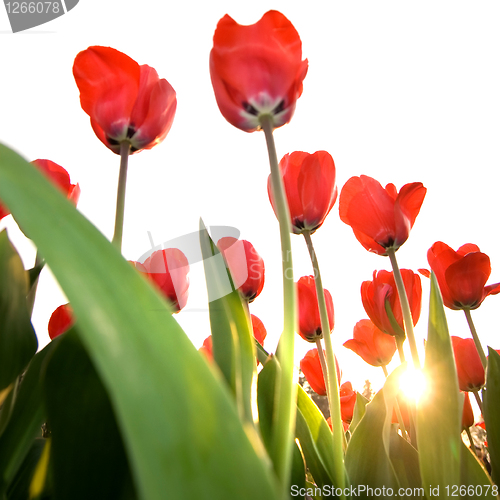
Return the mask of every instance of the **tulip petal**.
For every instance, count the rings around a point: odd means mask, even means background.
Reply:
[[[449,288],[451,296],[454,298],[455,303],[472,309],[478,307],[484,298],[484,288],[491,272],[490,260],[488,256],[480,252],[474,252],[466,255],[456,262],[447,267],[445,274],[445,278]]]
[[[76,56],[73,68],[73,73],[80,92],[80,99],[83,110],[112,138],[118,140],[123,139],[127,132],[130,116],[138,94],[140,79],[140,67],[135,61],[126,55],[110,47],[93,46],[81,52]]]
[[[175,91],[169,83],[164,79],[159,79],[157,72],[152,68],[146,65],[140,66],[141,74],[140,85],[137,100],[131,114],[130,125],[137,130],[133,137],[134,149],[150,149],[164,139],[171,128],[175,113],[177,104]]]

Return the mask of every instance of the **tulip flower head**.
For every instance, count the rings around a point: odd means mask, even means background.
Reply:
[[[341,190],[339,201],[340,218],[345,223],[351,226],[355,236],[365,249],[380,255],[387,255],[388,250],[397,250],[407,239],[422,205],[427,189],[419,182],[404,185],[398,193],[393,184],[388,184],[384,189],[378,181],[370,177],[362,175],[363,176],[350,178]]]
[[[485,382],[485,371],[478,353],[473,338],[468,338],[464,339],[456,336],[451,336],[459,385],[460,391],[475,391],[481,388]]]
[[[262,321],[256,316],[252,314],[251,313],[251,318],[253,333],[254,338],[258,341],[260,345],[264,345],[264,341],[267,335],[267,331]]]
[[[340,386],[340,390],[339,395],[340,395],[341,413],[341,418],[343,422],[350,423],[353,417],[354,408],[356,401],[357,394],[356,391],[353,391],[351,382],[345,382]]]
[[[58,187],[62,194],[63,194],[76,206],[78,202],[81,190],[79,184],[71,184],[69,173],[62,167],[53,161],[45,159],[38,159],[31,162],[34,165],[56,186]],[[11,213],[5,205],[0,205],[0,220]]]
[[[399,336],[404,334],[404,327],[403,316],[393,272],[383,270],[373,272],[373,281],[366,281],[362,283],[361,290],[362,302],[366,312],[373,323],[383,332],[393,336]],[[420,277],[411,270],[401,269],[401,273],[409,303],[414,326],[416,325],[420,316],[422,290]],[[387,308],[389,308],[399,329],[394,323],[389,316]]]
[[[308,67],[308,60],[302,60],[302,45],[299,35],[289,20],[278,11],[268,11],[257,23],[246,26],[240,25],[227,14],[218,23],[213,40],[213,48],[210,54],[210,72],[216,100],[221,113],[228,122],[247,133],[260,129],[260,115],[271,115],[275,129],[289,122],[295,110],[296,100],[300,97]]]
[[[343,345],[358,354],[364,361],[373,366],[383,366],[388,364],[391,360],[397,348],[394,337],[382,331],[369,319],[364,319],[356,323],[353,332],[353,338],[346,341]]]
[[[320,315],[317,298],[314,276],[305,276],[300,278],[297,284],[297,295],[299,314],[299,329],[298,333],[303,339],[313,343],[318,339],[323,338]],[[334,312],[333,301],[330,292],[325,289],[324,292],[329,322],[330,334],[334,327]]]
[[[325,381],[317,348],[313,348],[307,352],[300,362],[300,367],[306,379],[313,390],[320,396],[326,395],[326,388]],[[341,380],[341,373],[336,357],[335,359],[337,374],[337,380]],[[326,358],[326,353],[324,350],[323,352]]]
[[[429,264],[436,276],[444,303],[450,309],[477,309],[487,296],[500,293],[500,283],[485,286],[491,272],[490,258],[480,251],[478,246],[473,244],[465,244],[455,251],[443,242],[437,241],[428,251],[427,256]],[[421,270],[424,275],[429,276],[429,271]]]
[[[124,141],[130,142],[130,152],[132,153],[151,148],[165,139],[171,127],[176,109],[176,93],[170,84],[164,79],[159,78],[156,70],[146,65],[140,65],[128,56],[110,47],[92,46],[77,55],[74,62],[73,73],[79,90],[82,109],[90,116],[92,127],[98,138],[114,153],[120,154],[120,144]]]
[[[314,233],[323,223],[326,217],[334,205],[337,198],[336,175],[336,169],[333,159],[330,154],[325,151],[318,151],[312,154],[298,151],[284,155],[279,164],[290,212],[292,229],[295,234],[300,234],[305,230]],[[272,193],[271,176],[268,177],[268,195],[274,211],[277,213],[276,204]]]
[[[263,260],[257,252],[251,243],[245,240],[241,240],[231,237],[224,237],[218,240],[217,247],[222,254],[229,270],[233,281],[234,287],[238,289],[244,299],[251,302],[260,294],[263,288],[265,279],[265,268]]]
[[[169,301],[174,313],[179,312],[187,303],[189,287],[189,264],[187,258],[179,249],[173,248],[156,251],[142,263],[137,262],[133,262],[136,268],[147,276],[155,285],[167,300]]]
[[[212,337],[210,334],[204,341],[202,345],[198,350],[204,354],[209,361],[212,361],[213,357],[212,346]]]
[[[73,326],[75,322],[72,309],[70,304],[63,304],[56,309],[52,314],[49,320],[48,327],[48,333],[50,338],[53,339],[69,330]]]

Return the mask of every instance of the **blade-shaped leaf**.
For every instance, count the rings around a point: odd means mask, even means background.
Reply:
[[[109,398],[74,328],[70,331],[64,334],[47,364],[44,377],[44,389],[47,412],[47,421],[51,436],[50,464],[54,483],[54,494],[56,499],[86,500],[90,498],[106,500],[112,498],[117,500],[132,499],[136,498],[124,447]]]
[[[417,408],[417,438],[420,466],[423,484],[428,495],[431,487],[435,488],[439,486],[442,491],[448,486],[460,484],[460,473],[461,425],[463,403],[461,404],[453,352],[442,300],[435,275],[431,275],[428,338],[426,342],[424,372],[427,383],[426,392],[420,399]]]
[[[393,371],[386,381],[383,387],[365,407],[365,414],[358,424],[350,440],[345,459],[346,469],[352,485],[359,489],[361,498],[366,498],[370,496],[365,488],[390,488],[397,489],[399,485],[397,476],[390,458],[392,412],[399,386],[400,373],[404,370],[405,366],[400,366]]]
[[[30,315],[26,303],[26,297],[28,290],[28,275],[24,268],[21,260],[8,238],[6,229],[0,233],[0,390],[9,386],[22,372],[36,352],[37,348],[37,339],[31,323]]]
[[[231,397],[172,316],[166,302],[153,288],[85,218],[31,165],[18,155],[4,146],[0,146],[0,195],[26,234],[34,241],[71,303],[79,324],[82,340],[107,390],[120,426],[140,498],[163,500],[168,491],[169,497],[180,499],[235,499],[276,498],[276,482],[264,459],[259,455],[242,425]]]
[[[51,354],[60,339],[56,338],[43,349],[36,354],[31,361],[19,387],[15,404],[13,408],[11,417],[5,430],[0,439],[0,470],[3,474],[0,478],[0,494],[9,486],[30,448],[34,439],[41,436],[41,427],[46,418],[45,409],[43,403],[42,382],[43,370],[47,359]]]
[[[496,484],[500,484],[500,356],[493,348],[488,348],[488,360],[486,376],[486,385],[483,391],[483,405],[484,417],[486,425],[488,446],[491,462],[493,480]]]
[[[212,335],[212,349],[214,358],[233,391],[241,414],[249,422],[253,421],[251,401],[252,397],[252,386],[256,378],[256,358],[255,343],[252,332],[249,316],[243,304],[239,293],[232,285],[232,278],[221,254],[205,228],[202,220],[200,220],[200,244],[203,258],[209,302],[209,311]]]
[[[321,487],[334,485],[334,466],[333,443],[332,432],[327,423],[323,415],[316,405],[302,388],[303,387],[297,386],[297,407],[296,436],[299,441],[303,453],[308,467],[317,485]]]

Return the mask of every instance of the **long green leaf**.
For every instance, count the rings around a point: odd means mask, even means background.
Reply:
[[[202,252],[209,302],[209,311],[212,335],[212,344],[213,356],[235,395],[240,414],[249,422],[253,422],[252,407],[252,387],[256,380],[256,350],[249,316],[243,304],[239,293],[232,285],[232,278],[221,254],[205,228],[202,220],[200,220],[200,244]]]
[[[383,387],[365,407],[365,414],[359,422],[350,439],[345,458],[346,469],[352,486],[357,489],[360,498],[367,498],[371,497],[369,488],[391,488],[395,491],[399,486],[398,478],[390,457],[391,439],[391,423],[393,410],[399,385],[399,376],[404,367],[400,366],[388,377]]]
[[[486,385],[483,391],[483,407],[487,433],[488,446],[491,462],[493,480],[496,484],[500,484],[500,356],[493,348],[488,348],[488,362],[486,376]]]
[[[0,438],[0,495],[10,485],[20,466],[32,445],[33,440],[37,437],[41,437],[41,427],[46,418],[45,409],[43,404],[42,379],[44,367],[47,359],[60,339],[56,338],[43,349],[36,354],[31,361],[20,385],[12,414],[5,431]]]
[[[72,305],[79,324],[82,340],[109,394],[120,426],[140,497],[145,500],[162,500],[167,496],[179,499],[270,499],[276,497],[276,481],[241,424],[234,404],[226,389],[195,348],[172,316],[166,303],[152,287],[86,219],[28,162],[4,146],[0,146],[0,198],[5,202],[24,231],[35,243],[61,285]]]
[[[417,406],[417,438],[420,466],[423,484],[428,496],[431,486],[445,492],[446,486],[460,485],[461,424],[463,404],[460,397],[454,357],[441,296],[435,276],[432,273],[429,313],[429,322],[424,371],[427,384],[425,395],[421,397]]]
[[[64,334],[47,364],[44,376],[44,388],[48,425],[51,435],[50,464],[54,487],[55,499],[86,500],[90,498],[97,500],[130,500],[136,498],[126,454],[109,398],[74,328]]]
[[[37,350],[37,339],[31,323],[26,303],[26,295],[28,291],[28,274],[24,269],[21,259],[8,239],[7,233],[4,229],[0,234],[0,391],[10,385],[21,373]]]

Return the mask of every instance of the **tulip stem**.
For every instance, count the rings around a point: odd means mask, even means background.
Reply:
[[[395,339],[398,351],[399,357],[400,357],[400,361],[402,364],[406,362],[404,353],[403,346],[404,339],[398,336],[396,336]]]
[[[387,255],[389,256],[393,270],[394,277],[397,288],[404,321],[405,330],[408,340],[412,357],[414,368],[420,371],[421,367],[413,329],[413,322],[409,303],[401,272],[398,265],[394,249],[391,248],[387,250]]]
[[[483,413],[483,407],[482,402],[477,389],[472,391],[474,395],[479,408],[481,412],[482,415]]]
[[[312,241],[310,231],[304,229],[303,233],[310,255],[315,281],[316,291],[321,322],[321,327],[325,344],[326,352],[326,373],[328,381],[327,388],[329,403],[333,433],[333,446],[335,469],[334,473],[335,485],[343,491],[345,483],[344,453],[346,449],[347,445],[341,417],[341,410],[339,388],[339,384],[337,376],[335,357],[331,339],[330,328],[324,291],[316,253]]]
[[[29,291],[26,298],[27,300],[27,305],[30,316],[32,316],[36,295],[39,279],[39,275],[44,265],[44,260],[40,255],[39,251],[37,251],[34,265],[31,271],[38,272],[38,274],[33,282]],[[37,268],[40,268],[39,272]]]
[[[330,399],[330,392],[327,366],[322,344],[321,343],[321,339],[317,336],[315,340],[319,358],[326,389],[328,399]],[[331,414],[331,408],[330,411]]]
[[[286,195],[277,157],[273,134],[273,115],[260,115],[259,120],[266,139],[270,165],[272,194],[276,204],[276,212],[279,223],[282,257],[284,324],[276,354],[281,366],[281,376],[276,386],[275,398],[276,404],[276,416],[272,446],[272,457],[276,472],[281,482],[285,496],[289,496],[289,487],[291,475],[292,457],[292,447],[294,443],[297,389],[294,380],[294,345],[297,316],[296,311],[296,288],[293,277],[292,253],[290,236],[291,230],[290,215]]]
[[[122,141],[120,144],[120,167],[117,192],[117,197],[115,221],[114,234],[112,242],[118,249],[121,253],[124,218],[125,196],[128,165],[128,159],[130,152],[131,144],[127,141]]]
[[[470,309],[464,309],[464,311],[471,333],[483,367],[486,371],[487,359],[485,353],[481,344],[474,324],[472,318],[471,314]]]

